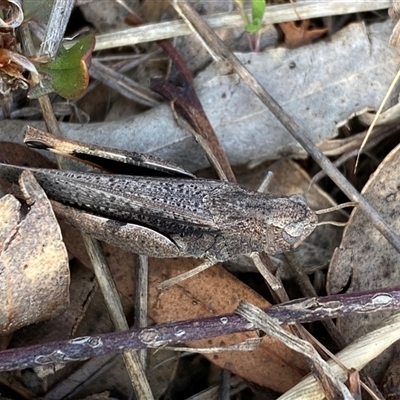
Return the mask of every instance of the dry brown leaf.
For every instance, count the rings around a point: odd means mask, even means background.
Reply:
[[[361,389],[359,371],[353,368],[349,373],[349,377],[347,383],[347,385],[354,399],[355,400],[362,400],[361,393]]]
[[[299,21],[293,21],[285,22],[278,24],[283,33],[284,39],[284,43],[285,47],[293,49],[299,47],[308,45],[312,43],[316,40],[320,38],[327,33],[328,29],[327,27],[321,28],[314,28],[311,23],[311,19],[306,19]]]
[[[2,208],[0,212],[0,225],[5,227],[2,231],[0,261],[0,287],[2,295],[0,299],[0,334],[6,334],[26,325],[54,317],[64,311],[69,302],[69,273],[67,252],[61,236],[60,230],[49,202],[44,192],[36,181],[31,172],[25,171],[21,175],[20,182],[21,190],[30,208],[25,216],[20,209],[21,205],[10,195],[5,196],[1,202]]]
[[[400,255],[372,225],[368,217],[360,209],[355,209],[351,214],[348,225],[345,229],[340,247],[336,249],[329,268],[327,289],[330,294],[337,293],[348,287],[347,292],[357,292],[372,289],[393,287],[400,284]],[[362,194],[379,213],[388,225],[396,232],[400,232],[400,209],[399,205],[400,169],[400,146],[397,146],[383,161],[364,187]],[[349,342],[371,330],[391,313],[388,312],[380,312],[343,319],[338,322],[341,332]],[[388,361],[380,357],[380,361],[374,362],[368,370],[372,377],[377,377],[382,373]]]
[[[56,168],[55,164],[49,161],[49,159],[45,157],[36,151],[29,148],[25,145],[11,142],[6,142],[2,141],[0,144],[0,162],[7,163],[17,165],[34,167],[39,168]]]
[[[214,266],[190,279],[184,281],[161,294],[156,288],[157,284],[171,277],[185,272],[195,267],[200,262],[189,259],[150,259],[149,296],[149,316],[158,323],[170,321],[204,317],[218,314],[234,312],[241,300],[246,300],[260,307],[270,306],[268,302],[220,266]],[[257,350],[248,352],[230,351],[203,355],[211,361],[221,367],[229,370],[245,379],[280,392],[286,391],[301,379],[307,371],[307,367],[302,356],[289,349],[281,343],[266,336]],[[245,332],[192,342],[190,347],[224,347],[242,342],[247,339],[257,337],[254,332]]]
[[[73,268],[71,272],[70,297],[70,304],[66,311],[61,315],[50,320],[22,328],[15,333],[12,340],[12,347],[21,347],[36,344],[69,339],[75,335],[75,330],[81,320],[84,316],[87,308],[90,303],[90,300],[96,288],[96,282],[93,273],[87,269],[83,268]]]

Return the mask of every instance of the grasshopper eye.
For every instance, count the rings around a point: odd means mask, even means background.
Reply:
[[[292,244],[297,242],[299,237],[303,236],[304,230],[304,224],[301,222],[292,222],[284,227],[282,234],[282,236],[287,243]]]

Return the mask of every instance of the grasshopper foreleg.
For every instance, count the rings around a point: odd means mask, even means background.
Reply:
[[[197,267],[184,273],[167,280],[157,285],[157,289],[160,291],[164,291],[169,289],[176,284],[181,282],[196,275],[205,270],[211,267],[217,263],[217,261],[212,259],[206,259],[204,262]]]

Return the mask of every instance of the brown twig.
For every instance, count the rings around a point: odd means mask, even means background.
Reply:
[[[0,351],[0,371],[14,370],[61,362],[78,361],[97,356],[121,352],[127,350],[135,350],[187,342],[249,330],[248,321],[235,314],[226,314],[206,318],[162,324],[123,332],[116,332],[94,336],[86,336],[65,341],[61,341]],[[278,320],[281,325],[312,322],[317,320],[334,318],[347,316],[353,313],[364,314],[387,310],[400,309],[400,287],[384,290],[380,289],[371,291],[297,300],[263,309],[269,316]],[[175,332],[180,332],[178,337]]]
[[[173,107],[188,120],[193,129],[189,132],[193,133],[196,140],[203,148],[211,164],[221,179],[232,182],[236,182],[236,179],[231,168],[230,164],[210,122],[192,85],[185,83],[185,87],[179,87],[163,79],[158,78],[151,80],[151,88],[173,103]]]
[[[179,72],[179,87],[177,82],[169,82],[162,78],[151,79],[151,87],[154,91],[173,103],[173,107],[182,115],[187,119],[194,131],[194,137],[204,149],[207,157],[221,179],[236,183],[236,179],[231,168],[230,164],[215,132],[205,112],[193,86],[193,77],[191,72],[187,67],[185,61],[168,40],[160,40],[156,42],[170,57],[174,65]],[[133,25],[141,24],[145,22],[135,15],[129,14],[125,21]]]

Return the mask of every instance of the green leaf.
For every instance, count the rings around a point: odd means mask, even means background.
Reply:
[[[259,29],[260,29],[266,7],[266,3],[265,0],[252,0],[252,17],[253,25],[259,25]]]
[[[93,34],[82,39],[71,48],[67,50],[61,47],[54,60],[38,67],[39,72],[41,76],[41,81],[39,85],[31,89],[29,93],[29,98],[37,98],[47,93],[54,92],[65,98],[70,100],[79,98],[86,89],[89,81],[88,66],[91,60],[91,56],[95,43],[95,39]]]
[[[249,33],[255,33],[259,31],[261,27],[261,23],[258,19],[254,21],[252,22],[254,23],[246,25],[245,30]]]

